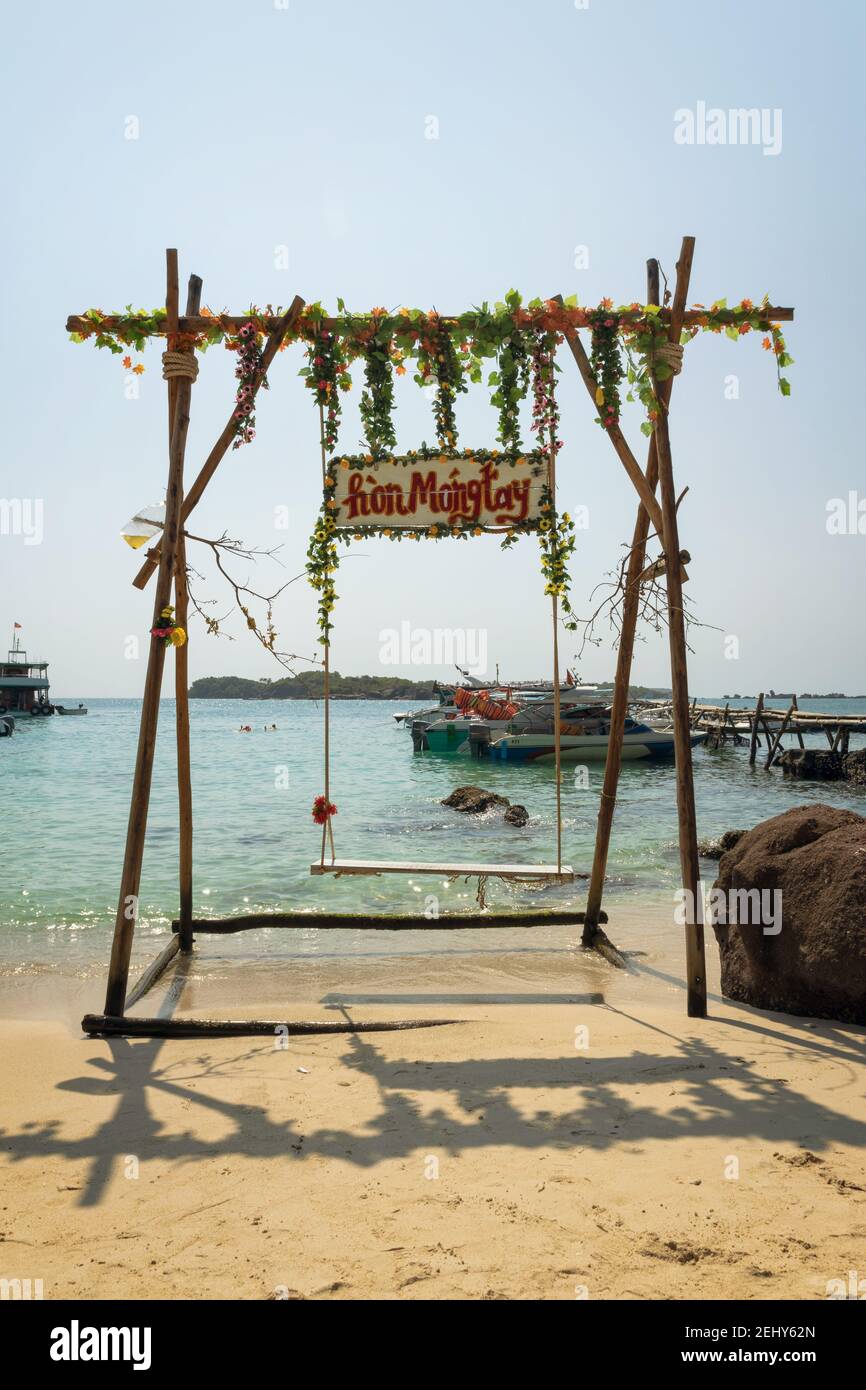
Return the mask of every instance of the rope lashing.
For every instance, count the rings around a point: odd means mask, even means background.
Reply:
[[[198,362],[194,352],[184,352],[168,350],[162,354],[163,372],[163,378],[167,381],[177,378],[187,378],[194,383],[199,371]]]
[[[674,376],[679,375],[682,369],[684,349],[681,343],[661,342],[655,346],[648,356],[648,362],[651,369],[655,366],[660,364],[669,367]]]

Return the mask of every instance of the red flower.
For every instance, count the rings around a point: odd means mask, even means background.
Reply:
[[[319,825],[324,825],[333,815],[337,814],[337,808],[334,804],[330,803],[324,794],[315,798],[312,809],[312,815],[315,823]]]

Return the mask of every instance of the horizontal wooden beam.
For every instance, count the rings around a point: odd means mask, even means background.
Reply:
[[[213,329],[216,322],[234,333],[250,320],[251,314],[240,315],[198,316],[181,316],[177,322],[180,334],[196,334],[205,333]],[[66,322],[67,332],[92,334],[101,331],[110,332],[124,320],[118,316],[109,315],[97,321],[78,315],[70,315]],[[348,335],[370,316],[358,315],[348,319],[344,317],[329,317],[315,322],[329,331]],[[762,321],[771,322],[793,321],[795,310],[790,307],[768,306],[765,311],[758,308]],[[438,322],[452,324],[460,320],[469,327],[487,318],[471,314],[438,316]],[[691,309],[686,312],[683,319],[685,326],[697,322],[708,313],[709,309]],[[274,332],[281,320],[276,316],[261,318],[255,316],[265,332]],[[642,310],[624,312],[618,317],[627,322],[639,320],[644,317]],[[734,322],[734,311],[716,311],[715,317],[723,323]],[[407,328],[417,327],[419,322],[391,315]],[[660,312],[661,321],[669,322],[670,310],[663,308]],[[160,325],[151,336],[165,336],[165,327]],[[542,308],[539,317],[546,312]]]
[[[82,1029],[87,1035],[178,1038],[266,1036],[296,1036],[385,1032],[443,1026],[460,1022],[455,1019],[390,1020],[382,1021],[322,1021],[296,1022],[284,1020],[178,1020],[174,1019],[119,1017],[88,1014],[82,1019]]]
[[[421,915],[389,916],[383,915],[287,913],[260,913],[213,919],[192,919],[192,931],[199,934],[230,934],[251,930],[274,929],[393,931],[411,931],[513,929],[582,925],[585,917],[584,911],[557,911],[546,909],[542,911],[526,910],[508,913],[460,914],[443,914],[432,920]],[[180,922],[175,920],[172,925],[173,932],[180,932]],[[607,922],[607,914],[601,913],[600,920]]]

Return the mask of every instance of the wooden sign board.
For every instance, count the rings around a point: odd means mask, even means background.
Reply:
[[[364,533],[409,531],[433,534],[515,531],[535,531],[550,508],[547,453],[536,451],[521,453],[483,450],[453,454],[437,452],[413,453],[374,460],[369,456],[338,456],[329,463],[325,490],[326,506],[337,529]]]

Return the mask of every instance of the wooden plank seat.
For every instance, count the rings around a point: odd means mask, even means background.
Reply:
[[[545,881],[563,883],[573,883],[576,876],[572,867],[567,865],[558,868],[554,865],[462,863],[438,863],[402,861],[379,862],[344,859],[311,863],[310,870],[312,875],[336,874],[375,875],[386,873],[417,874],[432,874],[442,876],[465,876],[495,877],[517,881]]]

